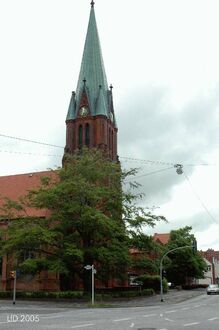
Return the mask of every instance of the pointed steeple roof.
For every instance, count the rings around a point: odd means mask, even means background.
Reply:
[[[90,15],[87,32],[84,48],[80,71],[76,92],[76,97],[78,102],[80,102],[80,98],[84,85],[83,80],[86,79],[86,86],[88,90],[89,94],[89,101],[91,109],[90,110],[92,115],[96,115],[96,109],[97,99],[99,94],[99,86],[102,86],[105,103],[108,104],[107,95],[108,87],[106,75],[104,65],[98,32],[96,21],[93,0],[91,6]],[[98,112],[98,114],[106,115],[105,109],[103,109],[103,113]],[[77,112],[79,105],[77,102]]]
[[[75,97],[75,92],[72,92],[72,96],[70,102],[67,115],[66,120],[69,120],[74,119],[76,114],[75,113],[76,108]]]
[[[97,101],[95,105],[95,114],[98,115],[102,115],[100,114],[107,116],[108,118],[108,112],[105,98],[104,91],[101,85],[99,87],[99,93],[97,97]]]

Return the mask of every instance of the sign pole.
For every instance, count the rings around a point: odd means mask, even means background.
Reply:
[[[94,266],[92,263],[92,270],[91,268],[92,274],[92,305],[94,305],[94,272],[95,274],[94,270]]]
[[[14,274],[14,278],[13,293],[13,304],[15,304],[16,300],[16,284],[17,274],[15,273],[17,273],[15,269]]]

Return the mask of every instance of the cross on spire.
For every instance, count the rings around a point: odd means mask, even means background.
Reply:
[[[90,4],[91,4],[91,7],[94,7],[95,2],[92,0]]]

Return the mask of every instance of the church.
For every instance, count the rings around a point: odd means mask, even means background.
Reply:
[[[113,100],[113,86],[108,84],[104,64],[95,16],[94,3],[92,0],[88,25],[80,71],[76,88],[72,93],[66,119],[66,144],[63,159],[64,164],[66,154],[73,154],[85,146],[89,148],[97,148],[102,150],[111,161],[118,161],[117,148],[117,133],[118,131],[114,109]],[[17,200],[26,194],[29,190],[38,188],[40,185],[40,178],[44,176],[52,176],[55,172],[46,171],[39,172],[6,176],[0,177],[0,207],[3,205],[5,197],[13,200]],[[42,271],[37,277],[29,275],[21,276],[17,281],[17,290],[32,290],[30,291],[45,290],[59,290],[59,275]],[[1,292],[13,289],[13,281],[10,277],[11,268],[9,259],[5,255],[1,261],[0,286]],[[29,208],[28,215],[45,218],[47,215],[47,210],[38,210]],[[0,226],[7,226],[7,222],[1,222]]]

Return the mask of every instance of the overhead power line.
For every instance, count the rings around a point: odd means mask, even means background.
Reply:
[[[124,182],[129,182],[135,180],[135,179],[143,177],[148,176],[159,173],[165,171],[170,170],[168,169],[172,169],[174,168],[172,165],[171,167],[165,168],[160,170],[149,172],[148,173],[137,176],[136,176],[132,179],[127,180]]]
[[[128,157],[120,156],[119,158],[128,160],[140,162],[153,164],[160,165],[170,165],[174,166],[174,163],[165,162],[161,161],[156,161],[150,160],[140,159]]]
[[[190,186],[191,189],[198,200],[210,218],[213,223],[219,224],[219,223],[214,217],[208,209],[197,193],[193,187],[193,186],[190,180],[189,179],[189,178],[183,170],[183,173]]]
[[[175,166],[180,164],[177,163],[179,162],[172,163],[174,162],[169,162],[153,160],[141,159],[124,156],[121,156],[118,158],[123,159],[128,161],[132,161],[144,163],[154,165],[165,165],[177,167]],[[13,136],[0,133],[0,137],[12,139],[25,142],[37,144],[46,146],[64,149],[64,146],[56,145],[39,141]],[[217,166],[217,164],[211,164],[204,163],[200,164],[183,164],[183,166]],[[59,155],[55,155],[53,156],[57,156]]]
[[[11,136],[3,134],[0,133],[0,136],[3,137],[11,139],[20,140],[18,141],[23,141],[27,142],[32,143],[43,145],[59,148],[65,149],[64,148],[63,146],[55,145],[51,144],[38,141],[27,139],[19,137]]]
[[[3,150],[0,149],[0,153],[6,153],[13,154],[22,155],[35,156],[39,156],[54,157],[62,157],[63,155],[48,154],[40,153],[24,152],[15,151]]]
[[[171,166],[160,170],[154,171],[138,176],[132,179],[125,181],[127,182],[135,180],[137,178],[143,177],[159,173],[173,168],[177,168],[176,169],[177,174],[184,174],[185,177],[187,181],[188,181],[193,192],[210,218],[214,223],[218,224],[218,222],[213,216],[208,209],[194,189],[190,181],[183,168],[183,166],[208,166],[217,165],[215,164],[209,164],[205,163],[201,164],[186,164],[172,163],[161,161],[155,161],[143,159],[140,159],[129,157],[120,156],[120,158],[133,161],[136,161],[149,164],[158,165],[171,165]],[[39,141],[13,136],[8,135],[0,133],[0,137],[2,137],[16,140],[31,143],[47,146],[64,149],[64,147],[62,146],[46,143]],[[22,154],[28,155],[39,156],[59,157],[63,157],[60,155],[42,154],[38,153],[26,152],[10,151],[4,150],[0,150],[0,152],[19,154],[24,155]]]
[[[140,159],[136,158],[128,157],[119,156],[120,159],[131,160],[129,161],[140,162],[154,165],[171,165],[175,167],[178,165],[184,164],[182,165],[185,166],[195,166],[217,166],[217,164],[210,164],[206,163],[196,164],[186,164],[181,162],[181,164],[180,164],[177,162],[174,163],[170,162],[158,161],[152,160]]]

